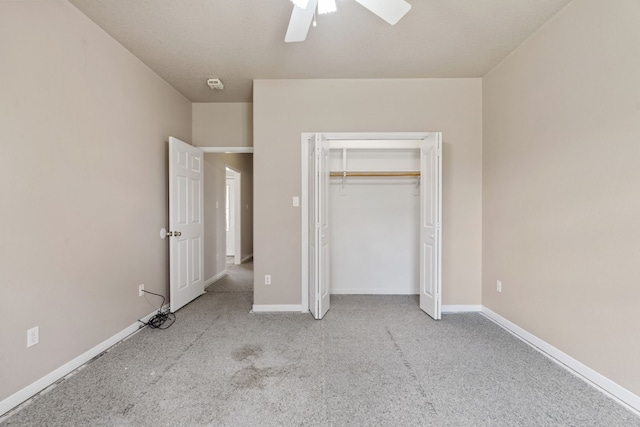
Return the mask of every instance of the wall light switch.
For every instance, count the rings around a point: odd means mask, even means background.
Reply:
[[[270,285],[271,283],[271,275],[265,275],[265,285]]]
[[[300,205],[300,200],[298,196],[294,196],[293,199],[293,206],[295,207],[299,207]]]
[[[497,280],[496,283],[496,288],[497,292],[502,292],[502,282],[499,280]]]

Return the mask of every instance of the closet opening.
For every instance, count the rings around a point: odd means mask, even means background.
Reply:
[[[302,134],[302,174],[303,264],[302,307],[309,310],[316,319],[321,319],[330,307],[330,294],[420,295],[420,307],[435,319],[440,319],[441,291],[440,255],[441,251],[441,133],[424,133],[332,134]]]

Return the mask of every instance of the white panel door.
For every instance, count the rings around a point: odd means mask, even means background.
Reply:
[[[174,312],[204,293],[203,266],[203,242],[204,236],[203,213],[203,152],[199,149],[170,136],[169,141],[169,189],[170,265],[170,311]]]
[[[421,192],[420,225],[420,308],[433,318],[437,320],[441,318],[441,200],[441,138],[439,133],[426,138],[421,145],[421,173],[420,188]]]
[[[330,244],[329,199],[330,178],[329,171],[329,143],[321,134],[317,134],[309,141],[309,229],[309,304],[312,315],[317,319],[322,319],[330,307]]]

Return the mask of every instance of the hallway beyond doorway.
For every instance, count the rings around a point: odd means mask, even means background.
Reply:
[[[227,257],[226,270],[226,275],[205,289],[207,293],[237,293],[246,292],[253,293],[253,261],[249,261],[242,264],[234,264],[233,257]]]

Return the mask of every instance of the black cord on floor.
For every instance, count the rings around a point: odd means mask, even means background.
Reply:
[[[142,292],[151,294],[162,298],[161,306],[157,313],[149,319],[146,323],[140,320],[137,321],[149,327],[155,329],[167,329],[172,326],[176,319],[174,314],[170,312],[162,312],[162,308],[165,302],[165,296],[151,292],[142,289]],[[167,321],[171,321],[168,325],[163,327],[163,326]]]

